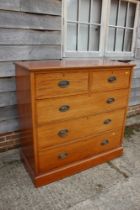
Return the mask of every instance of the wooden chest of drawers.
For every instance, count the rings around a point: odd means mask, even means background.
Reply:
[[[125,124],[125,119],[127,110],[132,72],[134,65],[130,64],[100,60],[92,61],[93,60],[79,61],[47,61],[21,62],[16,64],[17,98],[20,117],[20,123],[22,132],[21,141],[21,156],[23,161],[33,180],[34,184],[38,187],[81,171],[117,157],[121,155],[123,151],[122,142]]]

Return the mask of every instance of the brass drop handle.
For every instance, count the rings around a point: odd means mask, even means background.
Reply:
[[[58,159],[64,160],[63,159],[67,158],[68,154],[67,152],[63,152],[58,155]]]
[[[107,125],[111,123],[113,121],[110,119],[106,119],[104,122],[105,125]]]
[[[62,137],[66,137],[68,134],[69,130],[67,129],[62,129],[64,130],[60,130],[58,133],[58,136],[64,138]]]
[[[115,102],[115,98],[111,97],[113,98],[108,98],[106,101],[107,104],[113,104],[111,103]]]
[[[109,144],[109,140],[107,139],[106,139],[102,141],[101,144],[103,146]]]
[[[63,80],[58,82],[58,86],[61,88],[67,88],[70,84],[71,83],[67,80]]]
[[[116,76],[112,76],[108,78],[108,82],[111,83],[115,82],[117,79],[117,77]]]
[[[70,108],[70,106],[68,105],[64,105],[60,107],[59,110],[61,112],[65,112],[69,110]]]

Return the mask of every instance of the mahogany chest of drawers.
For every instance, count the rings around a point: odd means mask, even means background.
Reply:
[[[34,184],[38,187],[63,178],[99,164],[110,160],[123,154],[122,140],[124,132],[126,114],[127,110],[131,79],[133,64],[129,64],[100,60],[61,61],[48,61],[20,62],[16,64],[17,99],[20,118],[20,124],[22,132],[21,141],[21,156],[23,161],[33,180]]]

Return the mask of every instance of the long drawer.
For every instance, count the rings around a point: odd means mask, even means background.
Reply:
[[[125,107],[127,106],[128,94],[128,90],[126,89],[121,89],[123,90],[110,91],[108,92],[94,93],[90,95],[87,94],[74,96],[65,97],[49,99],[40,100],[36,100],[37,124],[39,125],[53,121],[63,120],[72,118],[76,118],[89,115],[103,112]]]
[[[112,112],[99,114],[94,116],[91,116],[80,118],[76,120],[70,120],[62,122],[56,123],[51,123],[47,125],[38,127],[37,131],[38,135],[38,145],[40,150],[46,147],[57,145],[72,141],[80,138],[84,138],[91,135],[95,135],[98,133],[106,131],[115,129],[117,127],[122,127],[123,125],[125,114],[125,109],[120,109],[122,110],[117,110]]]
[[[88,91],[88,72],[77,72],[73,73],[69,72],[69,73],[60,72],[58,73],[53,73],[37,74],[36,77],[36,98],[40,99],[43,98],[63,96],[72,94],[83,93]]]
[[[40,173],[46,172],[53,169],[60,167],[62,167],[71,163],[77,161],[96,155],[120,146],[121,144],[121,137],[122,131],[120,128],[119,130],[115,130],[89,139],[85,139],[84,141],[80,141],[75,143],[64,145],[53,149],[41,151],[39,154],[39,169]]]
[[[118,89],[127,88],[129,87],[130,79],[130,70],[126,69],[127,70],[113,70],[113,68],[111,72],[111,70],[92,72],[91,77],[92,82],[91,85],[91,90],[95,92],[98,91],[105,91]]]

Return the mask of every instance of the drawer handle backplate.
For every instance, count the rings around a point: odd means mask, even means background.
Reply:
[[[101,144],[103,146],[109,144],[109,140],[107,139],[106,139],[102,141]]]
[[[58,159],[64,160],[63,159],[67,158],[68,154],[67,152],[63,152],[58,155]]]
[[[58,82],[58,86],[61,88],[67,88],[70,84],[71,83],[67,80],[63,80]]]
[[[114,102],[115,102],[115,98],[108,98],[106,102],[106,103],[111,104]]]
[[[64,130],[60,130],[58,133],[58,136],[64,138],[62,137],[66,137],[67,136],[69,131],[67,130],[69,129],[62,129]]]
[[[70,106],[68,105],[64,105],[60,107],[59,110],[61,112],[65,112],[69,110],[70,108]]]
[[[115,82],[117,80],[116,76],[112,76],[108,78],[108,82],[111,83]]]
[[[110,119],[106,119],[104,122],[105,125],[107,125],[111,123],[113,121]]]

